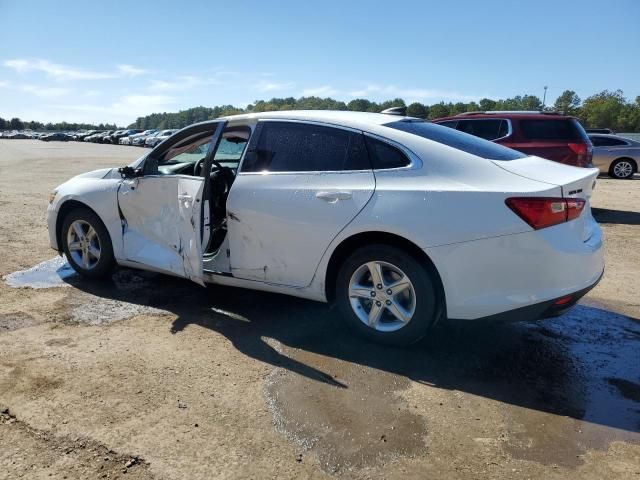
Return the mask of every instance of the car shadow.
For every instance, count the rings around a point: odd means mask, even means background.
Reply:
[[[640,213],[638,212],[616,210],[597,208],[591,208],[592,214],[598,223],[607,224],[640,225]]]
[[[581,305],[562,317],[541,322],[525,322],[505,324],[468,322],[439,324],[422,342],[408,348],[393,348],[367,342],[347,329],[336,310],[325,304],[269,293],[216,286],[201,288],[183,280],[157,274],[121,269],[107,282],[88,281],[75,276],[64,280],[90,295],[166,310],[176,316],[168,327],[168,334],[179,335],[190,326],[198,326],[223,335],[241,352],[249,357],[311,379],[332,388],[349,388],[349,381],[325,372],[327,362],[310,365],[312,356],[297,354],[308,352],[339,363],[343,361],[387,372],[438,388],[463,391],[510,404],[635,432],[639,430],[638,412],[640,408],[637,397],[625,395],[624,391],[640,392],[636,369],[640,361],[640,325],[627,317],[600,309]]]

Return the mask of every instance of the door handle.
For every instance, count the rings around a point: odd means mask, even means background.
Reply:
[[[193,199],[194,198],[190,195],[185,193],[181,194],[179,194],[178,197],[180,200],[187,201],[192,201]]]
[[[352,198],[352,193],[348,191],[321,191],[316,193],[316,197],[320,199],[324,200],[330,203],[334,203],[340,200],[346,200]]]

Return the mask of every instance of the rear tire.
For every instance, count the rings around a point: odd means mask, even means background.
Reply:
[[[636,166],[632,160],[624,158],[613,161],[611,165],[609,171],[609,175],[614,178],[621,179],[627,179],[632,178],[636,170]]]
[[[110,274],[115,265],[111,240],[107,230],[100,218],[92,211],[87,208],[76,208],[67,214],[63,221],[61,233],[61,243],[67,259],[73,269],[81,275],[90,278],[99,278]]]
[[[382,244],[375,244],[357,249],[344,262],[338,273],[336,281],[336,302],[339,310],[351,328],[370,340],[388,345],[401,346],[412,344],[423,338],[436,320],[439,309],[435,286],[428,269],[415,257],[396,247]]]

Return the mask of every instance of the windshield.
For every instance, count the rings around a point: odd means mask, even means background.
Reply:
[[[487,140],[443,126],[422,120],[401,120],[384,125],[387,127],[413,134],[477,156],[483,158],[493,160],[513,160],[526,157],[527,155],[520,152]]]

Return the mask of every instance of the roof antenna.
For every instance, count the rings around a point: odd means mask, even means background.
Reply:
[[[407,107],[399,106],[398,107],[394,107],[386,109],[381,112],[383,114],[393,115],[400,116],[406,116],[407,114]]]

